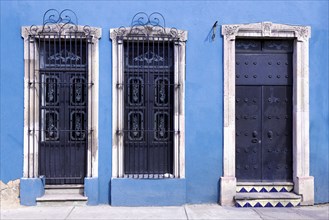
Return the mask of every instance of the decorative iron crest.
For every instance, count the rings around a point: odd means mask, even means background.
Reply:
[[[63,11],[59,12],[58,10],[54,9],[49,9],[44,13],[43,18],[43,25],[41,26],[31,25],[28,31],[30,35],[47,34],[51,34],[51,33],[55,34],[70,33],[82,33],[86,35],[91,35],[92,33],[92,29],[87,25],[83,26],[82,28],[78,26],[78,19],[76,15],[72,10],[68,9],[64,9]]]
[[[139,12],[133,16],[130,27],[124,27],[122,26],[113,32],[114,36],[113,37],[123,38],[125,36],[146,36],[144,37],[152,36],[172,38],[179,40],[182,38],[184,33],[173,27],[171,28],[166,28],[165,19],[162,14],[158,12],[154,12],[149,15],[144,12]]]

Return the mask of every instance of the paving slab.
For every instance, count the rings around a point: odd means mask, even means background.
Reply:
[[[272,219],[278,219],[282,220],[282,219],[286,220],[293,219],[300,219],[300,215],[293,210],[296,208],[276,208],[272,207],[270,208],[266,208],[262,207],[264,208],[254,208],[252,209],[260,215],[263,220]]]
[[[75,208],[68,217],[67,219],[187,219],[186,216],[185,211],[183,206],[167,207],[114,207],[106,205],[101,206],[95,206],[75,207]]]
[[[31,219],[35,220],[42,219],[65,219],[74,208],[73,206],[57,207],[42,207],[35,206],[31,207],[23,207],[15,209],[1,209],[1,213],[0,218],[1,220],[18,219],[22,219],[26,220]]]
[[[237,219],[254,219],[258,220],[275,219],[295,219],[302,220],[304,219],[329,220],[329,204],[306,207],[284,208],[247,208],[223,207],[216,204],[205,204],[201,205],[191,205],[167,207],[113,207],[108,205],[90,206],[36,206],[30,207],[22,206],[15,208],[4,209],[2,206],[0,210],[1,215],[0,220],[19,219],[72,219],[155,219]]]
[[[251,219],[256,219],[254,220],[261,219],[261,218],[253,209],[247,208],[225,207],[220,206],[216,204],[211,204],[213,205],[189,205],[185,206],[186,212],[189,220],[190,219],[246,219],[244,220]]]
[[[303,207],[298,207],[293,210],[301,216],[301,219],[311,219],[328,220],[329,218],[329,204],[325,204],[327,205],[322,205]]]

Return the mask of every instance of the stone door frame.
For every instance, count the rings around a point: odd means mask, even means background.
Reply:
[[[223,115],[224,119],[223,130],[223,175],[220,179],[220,196],[219,201],[221,205],[233,205],[236,192],[237,183],[235,173],[235,38],[242,38],[265,39],[287,39],[294,40],[293,61],[293,158],[293,176],[294,192],[302,196],[301,205],[314,205],[314,178],[309,175],[309,78],[309,39],[311,36],[311,28],[308,26],[297,26],[293,25],[277,24],[270,22],[261,22],[259,23],[222,25],[222,32],[224,43],[224,111]]]

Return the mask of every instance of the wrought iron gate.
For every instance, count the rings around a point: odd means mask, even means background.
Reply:
[[[154,174],[171,174],[173,170],[173,100],[174,88],[173,59],[173,42],[158,37],[154,38],[140,38],[136,40],[132,37],[126,40],[124,44],[125,56],[124,54],[125,103],[124,118],[125,116],[124,153],[125,160],[124,168],[125,174]]]
[[[292,51],[293,47],[291,41],[269,40],[237,40],[236,43],[236,174],[238,181],[292,181],[292,69]]]
[[[29,102],[34,104],[29,104],[29,121],[40,122],[35,127],[35,123],[29,123],[29,130],[33,136],[38,136],[38,153],[39,175],[44,175],[46,179],[46,184],[82,184],[86,175],[86,166],[88,139],[88,135],[91,131],[88,127],[88,88],[93,85],[88,82],[88,54],[89,50],[92,46],[91,42],[92,38],[89,28],[86,26],[82,29],[77,26],[76,21],[76,15],[70,10],[66,9],[60,13],[52,9],[45,13],[43,27],[31,26],[29,33],[29,46],[28,51],[29,57],[29,61],[33,66],[29,74],[29,85],[32,89],[28,96],[33,98]],[[28,148],[35,147],[34,143]]]
[[[119,72],[118,80],[123,83],[116,84],[119,90],[123,89],[123,116],[122,120],[123,124],[122,128],[117,131],[117,135],[123,135],[123,172],[122,176],[134,178],[165,178],[174,177],[174,140],[179,131],[175,131],[175,127],[174,114],[175,108],[179,108],[179,100],[175,103],[175,99],[180,86],[175,80],[179,79],[177,66],[175,74],[175,45],[179,45],[180,39],[180,33],[175,29],[166,29],[164,19],[162,15],[158,13],[153,13],[149,16],[144,13],[138,13],[133,17],[131,27],[127,28],[121,27],[115,33],[117,44],[122,44],[123,56],[123,69],[122,80]]]

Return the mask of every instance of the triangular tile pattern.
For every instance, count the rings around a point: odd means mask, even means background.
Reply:
[[[289,202],[288,202],[286,206],[284,207],[293,207],[293,204]]]
[[[283,187],[279,192],[288,192],[286,188]]]
[[[267,189],[263,187],[260,191],[261,192],[269,192],[266,190]]]
[[[280,203],[282,202],[278,202],[275,206],[276,207],[285,207]]]
[[[264,207],[260,204],[262,203],[257,202],[254,207]]]
[[[243,187],[242,187],[239,192],[249,192]]]
[[[300,201],[298,199],[290,200],[268,199],[270,200],[262,199],[258,199],[256,200],[237,200],[235,204],[236,207],[260,207],[258,208],[265,207],[295,207],[300,205]]]
[[[254,187],[248,192],[258,192]]]
[[[248,202],[247,201],[243,207],[252,207],[250,203]]]
[[[293,186],[291,185],[285,185],[267,186],[253,186],[249,185],[247,186],[237,186],[236,191],[237,192],[292,192],[293,190]]]
[[[266,202],[268,203],[264,206],[267,207],[273,207],[273,206],[270,202]]]

